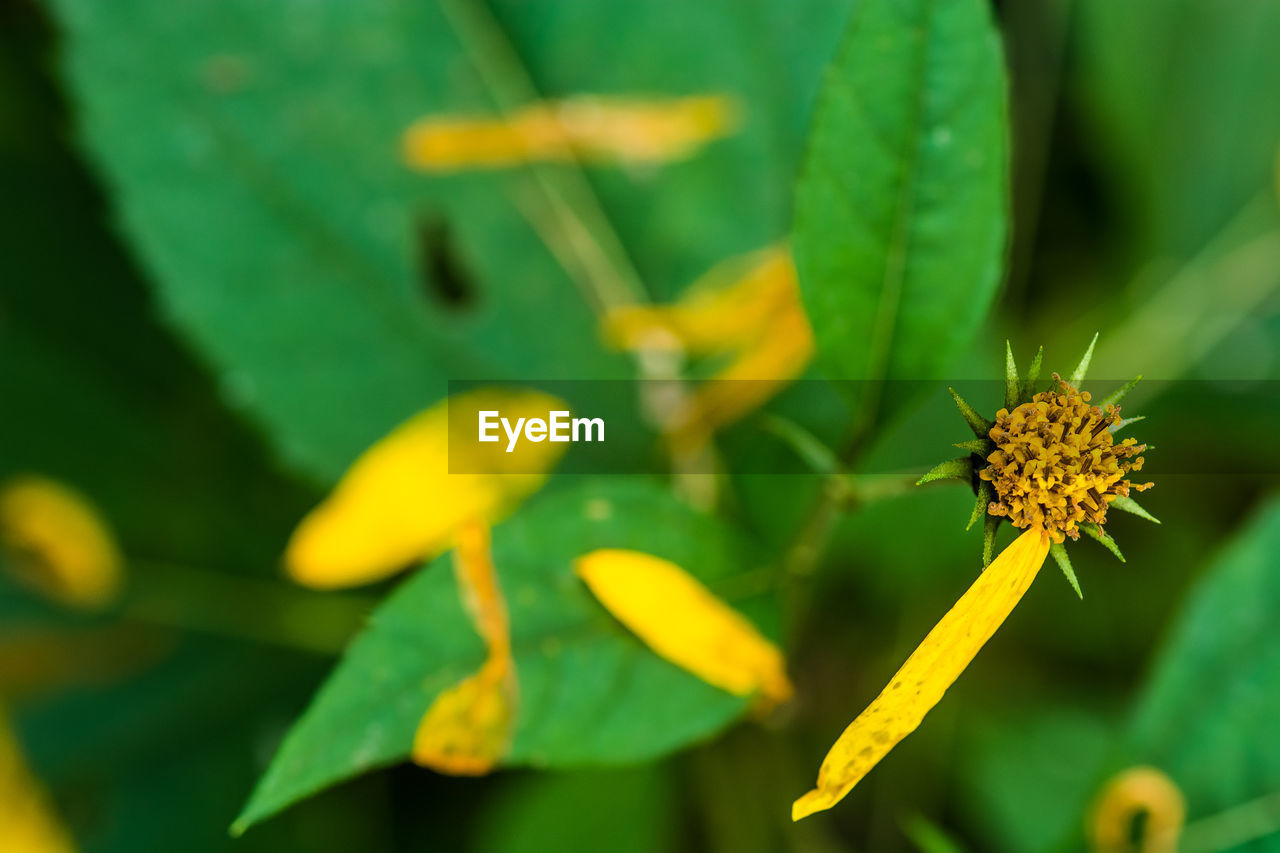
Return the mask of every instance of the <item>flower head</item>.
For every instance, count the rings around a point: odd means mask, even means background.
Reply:
[[[1010,410],[1002,407],[988,435],[997,448],[986,457],[988,466],[977,473],[981,479],[992,483],[997,499],[988,503],[988,514],[1007,517],[1016,528],[1042,527],[1055,543],[1078,538],[1080,523],[1104,524],[1109,503],[1117,497],[1127,497],[1131,490],[1145,490],[1154,484],[1133,485],[1126,476],[1142,469],[1145,446],[1128,437],[1116,445],[1111,428],[1120,422],[1119,407],[1109,405],[1105,411],[1090,404],[1091,394],[1077,390],[1054,374],[1059,390],[1036,394],[1031,400]]]

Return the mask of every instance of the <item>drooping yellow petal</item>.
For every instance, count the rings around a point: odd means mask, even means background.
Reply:
[[[13,736],[0,709],[0,850],[16,853],[71,853],[76,849],[70,837],[50,808],[44,791],[27,766],[17,742]]]
[[[411,755],[417,764],[451,775],[481,775],[491,771],[510,745],[518,703],[517,676],[511,654],[507,613],[490,554],[488,526],[470,522],[459,529],[454,556],[454,569],[462,599],[489,653],[480,670],[439,694],[425,713],[418,727]]]
[[[516,710],[514,670],[508,661],[489,661],[478,672],[439,694],[421,721],[415,737],[412,754],[415,763],[449,775],[482,775],[491,771],[509,746]]]
[[[655,163],[688,158],[707,143],[731,133],[737,122],[737,109],[732,99],[717,95],[658,100],[586,96],[529,105],[505,118],[483,118],[459,116],[434,116],[418,121],[405,132],[402,151],[407,165],[427,171],[453,171],[470,168],[500,168],[538,161],[560,162],[577,159],[589,162]]]
[[[998,556],[925,638],[877,698],[846,728],[821,764],[816,788],[795,801],[792,810],[793,821],[835,805],[900,741],[915,729],[1012,611],[1034,579],[1048,554],[1050,542],[1046,532],[1032,528],[1021,535]]]
[[[787,700],[793,693],[781,651],[760,633],[749,620],[711,593],[705,586],[679,566],[655,556],[631,550],[599,549],[576,559],[574,569],[605,608],[657,654],[711,684],[736,695],[758,694],[769,705]]]
[[[678,302],[665,306],[624,306],[611,310],[603,320],[605,339],[616,347],[630,350],[649,347],[656,331],[662,332],[689,352],[703,354],[733,351],[759,343],[762,333],[772,327],[780,316],[799,311],[803,317],[794,267],[788,250],[782,245],[723,261],[690,286]]]
[[[65,485],[43,477],[25,476],[11,481],[0,489],[0,542],[8,557],[7,562],[20,580],[61,602],[74,607],[95,608],[109,603],[119,589],[122,571],[121,554],[108,526],[87,499]]]
[[[710,379],[699,385],[679,411],[669,412],[663,427],[677,452],[695,453],[719,430],[758,408],[805,371],[815,352],[812,331],[800,300],[794,265],[786,247],[776,247],[724,262],[691,287],[688,294],[672,306],[628,306],[612,310],[604,320],[604,337],[616,347],[633,350],[680,350],[703,355],[728,354],[728,362]]]
[[[482,389],[454,396],[409,419],[358,457],[328,498],[300,522],[284,554],[287,572],[298,582],[316,588],[333,588],[374,582],[448,549],[459,526],[475,519],[493,522],[538,488],[565,448],[564,443],[520,441],[509,454],[506,436],[493,444],[476,443],[478,411],[496,411],[515,424],[518,418],[546,418],[551,411],[568,410],[558,399],[535,391]]]
[[[1092,815],[1090,829],[1095,851],[1102,853],[1173,853],[1178,849],[1178,841],[1186,815],[1185,799],[1175,783],[1165,774],[1153,767],[1139,766],[1127,769],[1109,780],[1102,792]],[[1145,816],[1141,838],[1135,841],[1132,835],[1135,819],[1140,815]]]

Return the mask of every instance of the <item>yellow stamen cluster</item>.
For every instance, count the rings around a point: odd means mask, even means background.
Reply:
[[[1060,391],[1037,394],[1031,401],[1018,406],[1011,412],[1001,408],[989,436],[998,448],[987,457],[988,466],[978,476],[993,484],[997,498],[987,506],[990,515],[1007,516],[1016,528],[1041,527],[1059,544],[1065,537],[1078,538],[1080,523],[1104,524],[1108,503],[1135,490],[1145,490],[1153,484],[1131,485],[1126,475],[1141,470],[1144,460],[1139,454],[1147,448],[1130,438],[1116,445],[1110,428],[1119,421],[1119,407],[1109,406],[1106,411],[1091,405],[1089,392],[1079,392],[1055,374]]]

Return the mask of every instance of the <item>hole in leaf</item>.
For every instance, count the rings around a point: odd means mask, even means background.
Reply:
[[[441,217],[429,217],[418,220],[416,238],[417,262],[421,286],[430,300],[447,308],[457,310],[465,309],[475,302],[477,294],[475,278],[460,257],[448,223]]]

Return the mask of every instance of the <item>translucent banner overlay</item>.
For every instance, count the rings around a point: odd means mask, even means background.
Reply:
[[[953,388],[983,416],[992,420],[1004,404],[1005,382],[984,380],[867,382],[808,380],[787,384],[759,381],[550,380],[509,382],[450,381],[448,470],[453,474],[538,473],[555,457],[552,475],[617,474],[666,474],[675,468],[687,474],[803,475],[822,467],[823,455],[855,460],[854,471],[867,475],[921,473],[943,460],[966,454],[952,445],[976,437],[958,413],[948,388]],[[1118,434],[1149,445],[1142,477],[1158,481],[1163,476],[1226,475],[1270,478],[1280,475],[1280,381],[1203,380],[1142,381],[1120,403],[1123,417],[1145,416]],[[480,389],[512,391],[526,403],[506,412]],[[1090,380],[1085,386],[1097,403],[1128,380]]]

